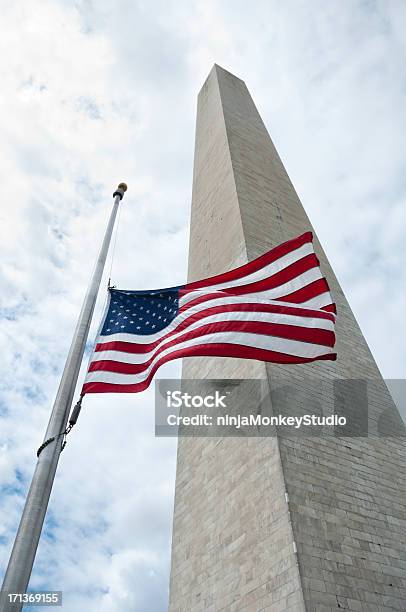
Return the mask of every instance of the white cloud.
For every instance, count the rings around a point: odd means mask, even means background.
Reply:
[[[405,168],[404,135],[406,118],[404,4],[397,2],[260,1],[254,7],[242,1],[154,2],[72,2],[31,1],[4,2],[1,64],[2,82],[0,125],[2,144],[0,156],[2,253],[0,306],[2,310],[0,344],[2,350],[0,412],[3,439],[0,443],[1,504],[0,509],[0,567],[4,568],[57,385],[81,301],[111,204],[111,194],[118,181],[127,180],[130,187],[123,204],[112,280],[120,287],[143,288],[182,284],[186,275],[196,95],[214,62],[226,67],[247,83],[346,292],[385,377],[404,377],[406,359],[404,344]],[[32,583],[65,590],[65,610],[166,610],[175,452],[175,441],[153,438],[153,391],[137,396],[87,397],[80,419],[62,456]],[[172,364],[161,371],[161,376],[178,374],[180,366]],[[97,325],[103,301],[100,296],[93,328]]]

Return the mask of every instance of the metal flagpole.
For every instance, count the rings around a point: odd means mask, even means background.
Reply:
[[[21,610],[22,604],[18,605],[7,601],[6,593],[26,593],[45,516],[63,442],[63,433],[66,429],[70,410],[91,321],[104,268],[114,225],[119,205],[127,188],[126,183],[120,183],[113,195],[114,203],[103,241],[81,310],[46,432],[45,441],[54,438],[52,442],[42,446],[27,497],[2,587],[1,612]]]

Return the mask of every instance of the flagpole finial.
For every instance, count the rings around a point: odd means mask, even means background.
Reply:
[[[119,196],[120,198],[121,201],[123,197],[125,192],[127,191],[127,184],[123,182],[118,185],[117,190],[113,193],[113,197]]]

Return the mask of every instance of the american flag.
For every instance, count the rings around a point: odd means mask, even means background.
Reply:
[[[258,258],[238,268],[204,280],[166,289],[150,291],[134,291],[110,289],[108,302],[90,362],[82,393],[125,392],[140,392],[148,387],[157,369],[170,360],[191,356],[210,356],[237,357],[286,364],[337,359],[334,350],[336,309],[313,247],[311,231],[272,249]]]

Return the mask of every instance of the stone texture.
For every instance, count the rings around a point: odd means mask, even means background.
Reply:
[[[375,383],[369,386],[369,438],[294,437],[283,434],[273,438],[179,438],[173,533],[169,612],[227,611],[252,612],[357,610],[362,611],[406,610],[406,480],[405,437],[377,437],[378,426],[390,433],[401,431],[402,422],[338,282],[316,237],[314,244],[338,307],[337,338],[338,361],[292,366],[283,366],[246,360],[214,358],[190,358],[183,361],[184,378],[259,378],[268,384],[273,404],[288,396],[282,391],[287,383],[299,385],[306,402],[332,408],[332,394],[323,383],[336,379],[367,379]],[[257,257],[268,249],[312,227],[243,81],[215,65],[199,93],[197,117],[189,261],[189,280],[195,280],[233,268]],[[288,407],[292,414],[304,408],[291,400]]]

